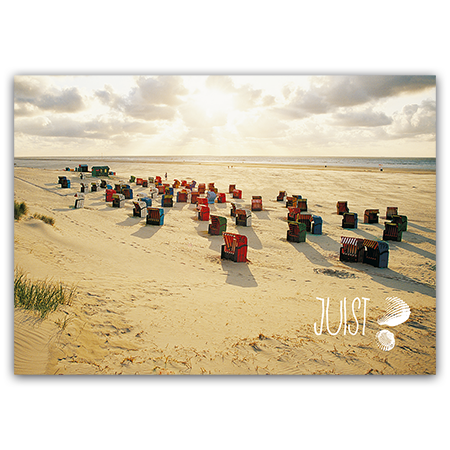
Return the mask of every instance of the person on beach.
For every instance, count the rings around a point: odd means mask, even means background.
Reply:
[[[165,176],[165,180],[167,180],[167,176],[168,176],[166,171]]]

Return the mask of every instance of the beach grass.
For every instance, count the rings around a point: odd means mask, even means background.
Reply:
[[[24,272],[20,268],[16,268],[14,276],[14,306],[38,312],[43,319],[51,312],[55,311],[59,305],[70,304],[75,294],[75,287],[66,287],[60,282],[55,282],[48,280],[33,281],[29,280]]]
[[[16,220],[20,220],[20,218],[28,212],[28,208],[25,202],[20,202],[20,203],[14,200],[14,219]]]
[[[32,215],[35,218],[41,220],[45,223],[49,224],[53,226],[55,222],[55,219],[52,217],[47,216],[40,214],[36,213]]]

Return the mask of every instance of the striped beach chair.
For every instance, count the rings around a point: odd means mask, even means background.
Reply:
[[[164,207],[173,207],[173,195],[169,194],[163,194],[161,198],[161,206]]]
[[[365,248],[363,262],[379,268],[388,268],[389,252],[389,246],[387,242],[364,239],[363,244]]]
[[[180,190],[182,191],[177,192],[177,202],[181,203],[182,202],[187,202],[188,198],[188,192],[186,189]]]
[[[342,236],[341,239],[340,257],[340,261],[357,262],[363,262],[364,256],[364,252],[365,248],[363,243],[364,239],[360,238],[348,237]]]
[[[297,222],[305,224],[306,230],[306,232],[311,232],[313,217],[311,214],[298,214],[296,220]]]
[[[246,236],[232,233],[225,232],[223,233],[224,243],[221,248],[221,259],[226,259],[231,260],[235,262],[247,262],[247,248],[248,248]]]
[[[84,207],[85,195],[84,193],[77,193],[73,196],[75,197],[75,201],[74,208],[77,209],[82,208]]]

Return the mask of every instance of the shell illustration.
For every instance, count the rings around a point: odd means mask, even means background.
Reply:
[[[400,324],[404,322],[409,318],[410,314],[410,308],[404,301],[397,297],[390,297],[386,298],[387,304],[386,313],[376,321],[380,325],[395,326]]]
[[[380,330],[376,335],[378,341],[377,343],[379,348],[384,351],[388,351],[392,350],[395,346],[395,338],[393,333],[387,330]]]

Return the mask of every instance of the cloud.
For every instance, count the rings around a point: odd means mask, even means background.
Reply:
[[[61,89],[51,85],[46,77],[15,77],[14,88],[15,116],[29,116],[38,114],[42,111],[49,111],[59,113],[74,113],[82,111],[87,108],[87,103],[76,87]]]
[[[352,107],[376,102],[382,99],[425,90],[436,86],[436,76],[367,76],[325,76],[312,78],[311,86],[309,90],[299,88],[295,89],[291,86],[286,86],[281,90],[287,102],[276,108],[276,112],[288,119],[304,119],[313,115],[323,114],[336,112],[340,107]],[[378,120],[383,119],[378,116]]]
[[[426,136],[434,140],[436,135],[436,102],[432,100],[424,100],[420,105],[416,104],[408,105],[404,106],[401,112],[396,112],[393,116],[393,122],[391,127],[389,127],[388,131],[392,137],[396,139],[405,137]]]
[[[242,122],[236,125],[236,128],[241,136],[241,137],[262,138],[266,139],[269,138],[276,138],[283,137],[289,128],[288,125],[268,114],[263,114],[245,118]]]
[[[69,116],[55,116],[51,118],[44,116],[25,118],[15,122],[15,133],[45,137],[63,137],[76,138],[99,139],[108,139],[123,135],[152,135],[158,133],[158,128],[154,125],[146,122],[130,121],[125,121],[117,119],[107,119],[99,118],[87,121],[78,121]]]
[[[170,76],[166,77],[138,77],[135,79],[137,86],[132,88],[128,95],[122,97],[115,93],[112,87],[107,84],[103,90],[96,90],[95,95],[101,103],[136,119],[148,121],[158,121],[156,120],[170,121],[174,120],[177,114],[176,106],[180,105],[183,101],[180,97],[185,95],[189,92],[184,86],[182,77],[176,76]]]
[[[362,111],[346,110],[345,111],[332,114],[331,118],[333,125],[349,127],[377,127],[389,125],[392,123],[393,119],[387,116],[385,113],[373,111],[370,107]]]

